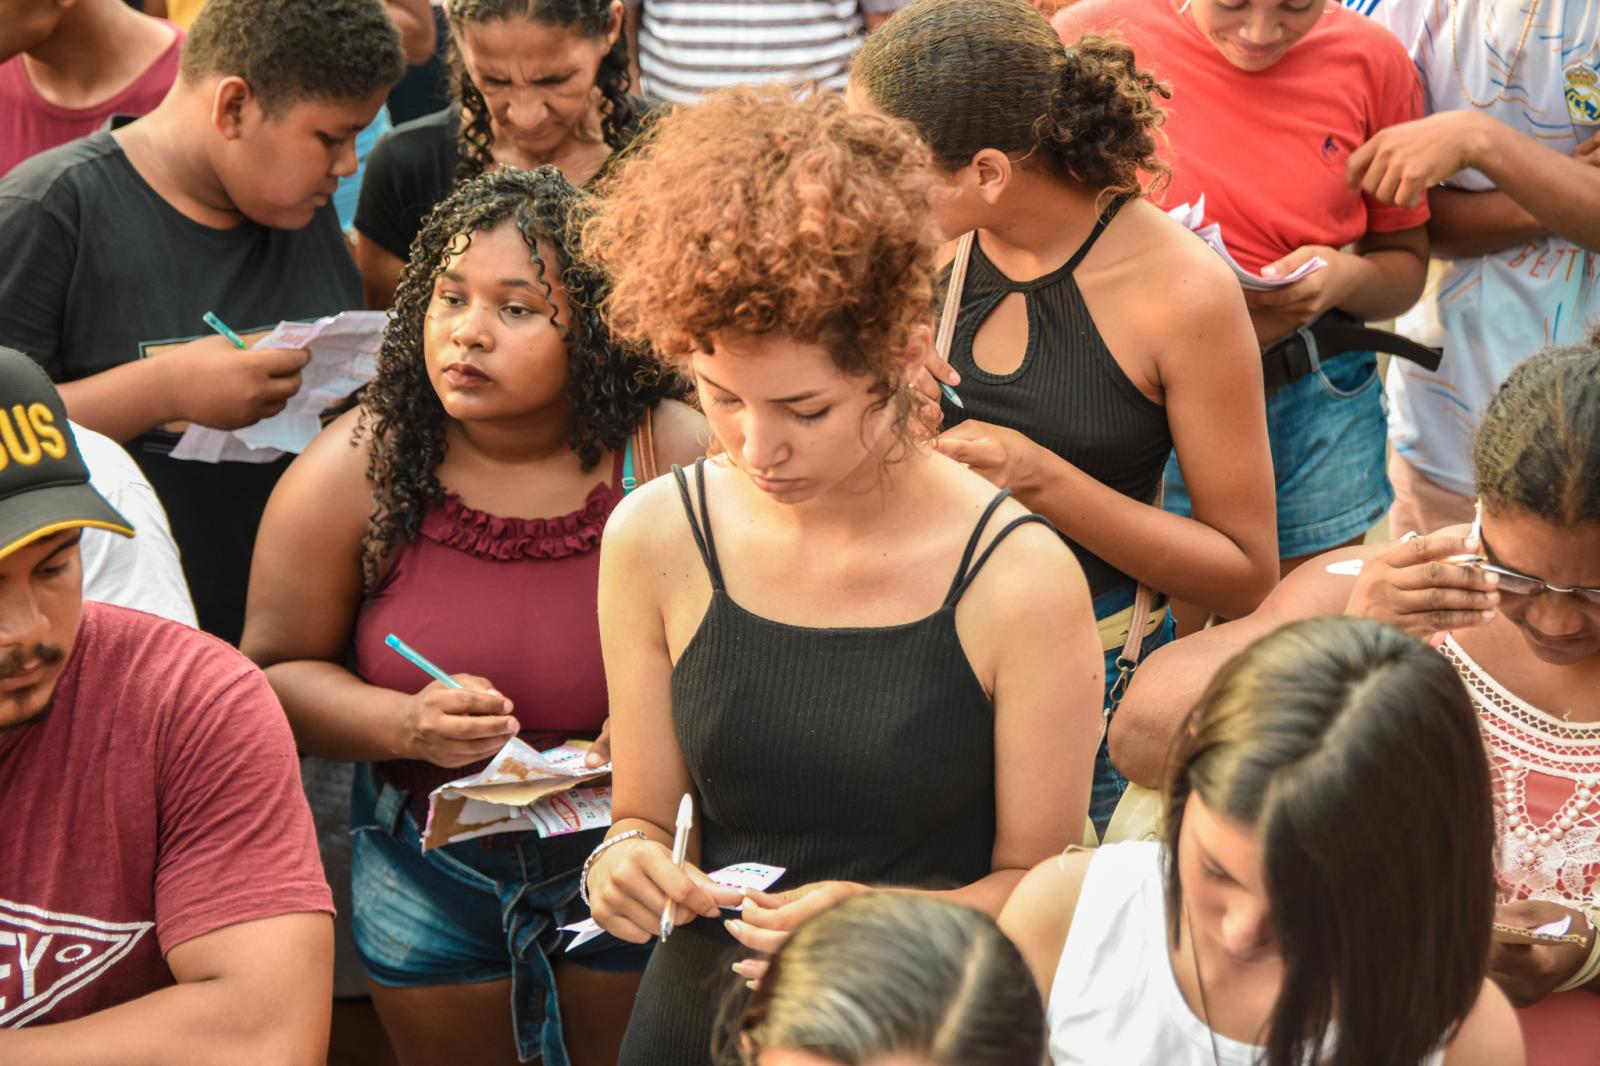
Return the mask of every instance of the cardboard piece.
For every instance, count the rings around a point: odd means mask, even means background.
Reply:
[[[554,834],[540,830],[540,821],[525,810],[548,798],[610,775],[610,764],[593,769],[583,763],[589,744],[574,741],[541,753],[514,736],[480,773],[448,782],[430,793],[428,819],[422,835],[423,850],[500,832],[539,831],[543,837]],[[606,824],[609,824],[609,789],[606,793]]]

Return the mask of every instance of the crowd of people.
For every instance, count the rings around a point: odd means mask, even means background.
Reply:
[[[0,801],[15,823],[0,841],[0,1062],[377,1066],[1016,1066],[1145,1063],[1179,1066],[1548,1066],[1600,1062],[1600,201],[1600,4],[1583,0],[837,0],[738,4],[663,0],[0,0]],[[610,808],[598,827],[551,833],[532,820],[442,843],[429,797],[511,745],[578,748]],[[256,427],[318,382],[312,349],[263,339],[278,326],[361,309],[387,313],[369,381],[321,412],[322,430],[297,454],[191,459],[185,430]],[[439,108],[406,119],[395,86],[441,71]],[[735,887],[717,871],[756,865],[777,879]]]

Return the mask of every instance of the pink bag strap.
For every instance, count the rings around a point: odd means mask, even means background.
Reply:
[[[1147,585],[1141,582],[1137,588],[1133,605],[1127,639],[1117,658],[1116,664],[1118,675],[1110,691],[1106,706],[1106,723],[1124,695],[1131,676],[1141,657],[1146,628],[1156,601],[1156,591]],[[1164,496],[1164,479],[1158,485],[1153,504],[1158,509],[1162,507]]]
[[[970,231],[959,239],[956,252],[951,264],[950,278],[936,336],[936,351],[940,358],[948,363],[967,272],[977,231]]]

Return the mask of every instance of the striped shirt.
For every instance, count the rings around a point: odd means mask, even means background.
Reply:
[[[865,34],[865,15],[892,12],[907,0],[628,0],[629,5],[639,8],[639,62],[643,94],[651,100],[689,104],[705,93],[730,85],[776,80],[791,85],[818,84],[826,90],[843,90],[851,61]]]

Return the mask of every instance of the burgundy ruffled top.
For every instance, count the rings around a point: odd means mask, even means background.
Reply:
[[[370,683],[413,694],[426,686],[430,678],[383,644],[392,632],[447,672],[481,675],[512,700],[526,740],[542,748],[561,736],[596,734],[609,713],[597,619],[599,548],[605,523],[622,496],[620,455],[609,481],[594,486],[581,509],[555,518],[505,518],[474,509],[452,495],[424,517],[417,540],[402,544],[388,573],[357,614],[354,637],[354,671]],[[391,761],[380,766],[385,778],[418,799],[436,786],[482,767],[443,768],[416,761]]]

